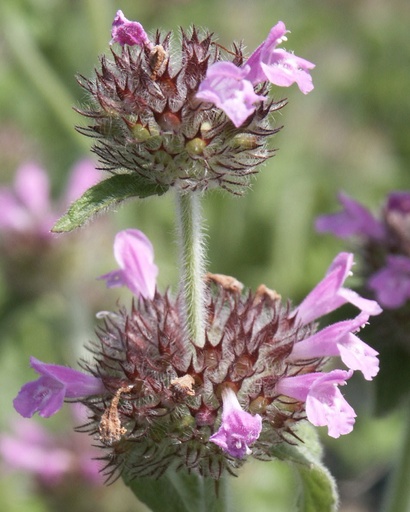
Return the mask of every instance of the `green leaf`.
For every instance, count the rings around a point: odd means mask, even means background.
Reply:
[[[148,506],[154,512],[167,512],[171,511],[186,512],[228,512],[228,506],[225,493],[225,480],[223,479],[216,482],[215,480],[184,472],[170,469],[160,478],[156,480],[148,478],[136,478],[126,483],[138,499]]]
[[[56,233],[68,232],[80,227],[97,214],[114,206],[123,201],[132,197],[144,198],[154,195],[162,195],[167,191],[168,187],[154,183],[150,183],[142,180],[137,174],[117,174],[90,188],[77,200],[73,203],[66,214],[58,220],[52,230]]]
[[[318,438],[317,431],[310,424],[306,423],[298,428],[297,434],[304,442],[297,442],[293,445],[284,443],[272,449],[272,454],[278,458],[287,462],[292,466],[296,473],[300,486],[300,492],[297,501],[297,508],[298,512],[336,512],[338,505],[338,495],[336,486],[333,478],[325,466],[321,463],[322,449]]]
[[[315,463],[309,469],[305,466],[298,466],[297,469],[300,480],[301,491],[297,502],[299,512],[333,512],[337,510],[338,506],[338,496],[334,480],[327,469],[321,464]]]

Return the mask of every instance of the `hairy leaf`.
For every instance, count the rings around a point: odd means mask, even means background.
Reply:
[[[82,226],[93,217],[99,213],[117,205],[124,200],[134,197],[143,198],[155,195],[162,195],[167,191],[167,187],[153,183],[148,183],[135,174],[117,174],[90,188],[77,200],[73,203],[65,215],[60,218],[51,231],[57,233],[68,232]]]

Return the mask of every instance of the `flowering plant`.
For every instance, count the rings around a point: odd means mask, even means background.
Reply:
[[[334,482],[320,461],[317,443],[306,431],[307,425],[327,426],[329,435],[336,438],[352,431],[356,415],[339,390],[357,369],[370,381],[378,372],[377,352],[356,336],[372,316],[382,313],[378,304],[343,286],[353,267],[353,254],[343,252],[336,256],[323,279],[297,307],[263,284],[252,292],[231,276],[206,273],[200,201],[205,191],[216,188],[242,195],[259,165],[274,154],[266,142],[277,132],[272,115],[287,102],[274,102],[269,95],[272,86],[287,87],[295,82],[305,95],[314,88],[309,72],[315,65],[279,47],[286,39],[287,28],[281,21],[272,28],[266,40],[246,59],[239,44],[229,51],[217,44],[211,34],[194,29],[181,32],[181,48],[173,49],[171,34],[149,36],[140,23],[127,20],[119,10],[113,22],[111,59],[103,56],[93,79],[79,78],[80,85],[90,94],[90,105],[81,112],[91,124],[77,129],[95,139],[93,150],[110,177],[87,190],[54,226],[56,232],[67,232],[84,224],[90,217],[128,198],[161,195],[172,190],[176,196],[180,270],[179,290],[161,292],[156,285],[157,270],[151,242],[137,229],[122,230],[115,239],[114,254],[120,268],[103,275],[108,287],[127,286],[135,296],[131,307],[99,314],[104,323],[97,330],[98,341],[92,343],[93,363],[81,361],[81,371],[32,359],[30,364],[41,377],[24,385],[14,401],[16,410],[28,418],[37,412],[45,418],[56,413],[66,400],[82,402],[89,411],[89,421],[83,427],[104,450],[104,473],[109,480],[120,475],[133,492],[155,511],[202,509],[227,510],[223,487],[229,475],[235,475],[249,456],[264,460],[279,458],[298,467],[305,491],[299,499],[299,510],[307,510],[312,500],[317,510],[336,510],[337,496]],[[320,328],[318,319],[348,303],[359,310],[357,316]],[[339,357],[347,369],[328,369],[329,361]]]

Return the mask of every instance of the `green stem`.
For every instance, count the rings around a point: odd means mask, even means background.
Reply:
[[[382,507],[383,512],[410,512],[410,488],[409,484],[410,466],[410,404],[408,400],[404,408],[406,408],[407,412],[404,418],[404,425],[403,423],[404,432],[403,441],[400,450],[399,459],[392,476],[387,494],[387,498],[383,508]]]
[[[203,347],[205,342],[204,327],[204,263],[203,236],[201,220],[200,194],[191,192],[187,193],[177,192],[177,203],[178,235],[180,250],[180,286],[183,299],[182,303],[184,315],[186,334],[197,347]]]

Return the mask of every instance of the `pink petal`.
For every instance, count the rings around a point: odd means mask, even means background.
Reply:
[[[381,313],[381,309],[377,302],[363,298],[353,291],[342,287],[345,280],[350,273],[350,270],[353,264],[353,254],[343,252],[338,254],[333,261],[328,270],[324,279],[318,283],[315,287],[306,297],[295,311],[296,314],[303,324],[307,324],[335,310],[344,304],[349,302],[370,315],[376,315]]]
[[[241,458],[251,453],[249,446],[257,440],[262,430],[262,418],[257,414],[254,416],[247,412],[242,410],[236,395],[232,389],[228,387],[223,389],[222,394],[223,404],[222,423],[218,431],[209,438],[210,441],[216,444],[232,456],[236,458]]]
[[[315,426],[328,426],[328,434],[332,437],[338,437],[343,434],[347,434],[352,430],[356,415],[350,405],[346,402],[337,386],[346,384],[346,380],[352,376],[352,371],[334,370],[328,373],[313,373],[281,378],[276,387],[278,393],[297,399],[295,400],[306,401],[306,411],[308,420]]]
[[[313,89],[312,79],[308,71],[316,66],[305,59],[296,56],[280,48],[275,48],[286,39],[284,36],[288,32],[283,22],[279,21],[271,30],[267,38],[255,51],[246,62],[246,66],[248,66],[250,71],[246,78],[251,81],[254,85],[264,81],[269,81],[277,86],[287,87],[296,82],[301,92],[306,94]]]
[[[117,233],[114,243],[114,255],[120,269],[99,277],[107,281],[107,286],[112,287],[125,285],[137,296],[142,296],[146,298],[154,296],[155,292],[158,269],[154,262],[154,254],[153,247],[150,241],[141,231],[134,229],[128,229]]]
[[[264,97],[256,94],[251,83],[245,79],[248,69],[246,68],[240,68],[229,62],[217,62],[208,68],[205,80],[201,83],[196,96],[200,100],[212,103],[217,107],[224,111],[237,128],[255,111],[255,103],[263,101]]]
[[[146,45],[150,45],[149,39],[144,29],[141,24],[135,21],[131,21],[126,18],[121,10],[118,10],[114,19],[112,26],[112,42],[116,42],[123,46],[123,45],[127,45],[131,46],[136,45],[141,46]]]

